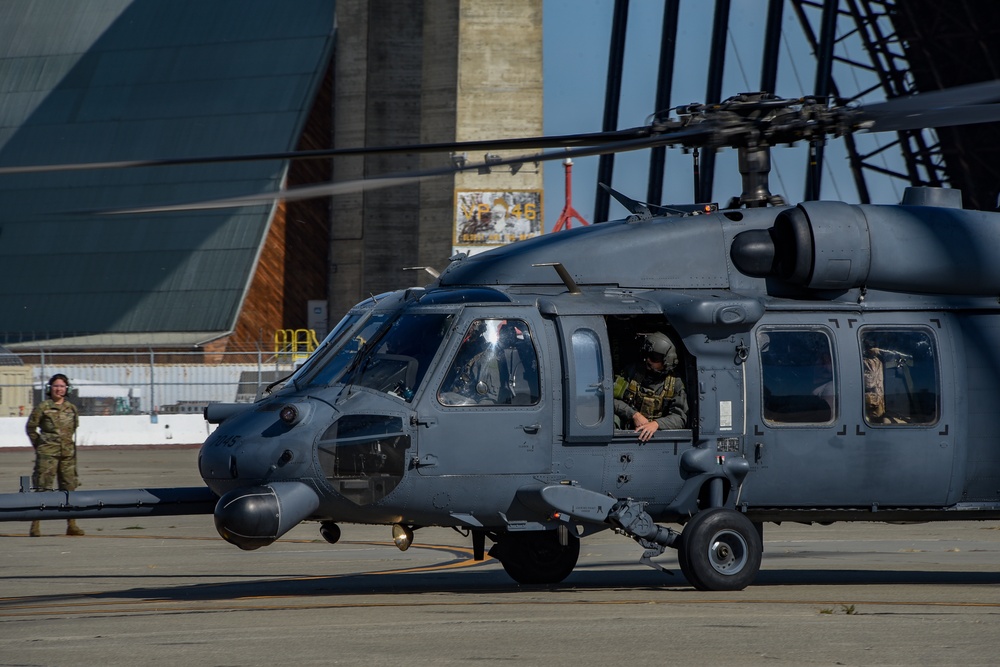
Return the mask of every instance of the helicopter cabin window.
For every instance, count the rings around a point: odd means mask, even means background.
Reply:
[[[540,401],[538,358],[527,322],[517,319],[481,319],[473,322],[467,331],[438,393],[439,401],[446,406],[497,405],[535,405]]]
[[[789,424],[831,424],[837,415],[837,397],[832,344],[829,334],[820,330],[784,330],[766,329],[758,332],[757,337],[761,369],[763,414],[765,422],[772,425]]]
[[[571,340],[573,357],[575,364],[574,383],[574,394],[575,418],[582,426],[591,427],[598,425],[604,418],[604,400],[601,385],[604,379],[603,364],[599,339],[593,331],[581,329],[573,332]]]
[[[929,331],[923,329],[877,328],[865,327],[860,333],[864,395],[863,402],[865,420],[868,425],[925,425],[935,423],[938,419],[939,380],[935,342]]]

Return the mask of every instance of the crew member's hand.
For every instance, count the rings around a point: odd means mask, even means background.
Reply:
[[[635,431],[640,441],[646,443],[658,429],[660,425],[654,420],[650,420],[640,413],[637,412],[633,417],[633,423],[636,427]]]

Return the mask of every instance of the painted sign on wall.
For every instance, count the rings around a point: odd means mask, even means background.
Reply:
[[[543,234],[542,213],[542,190],[474,191],[460,191],[455,192],[455,208],[454,247],[461,248],[483,249],[537,236]]]

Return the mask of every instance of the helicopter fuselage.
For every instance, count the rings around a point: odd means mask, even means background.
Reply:
[[[318,521],[328,542],[339,540],[340,523],[392,524],[395,543],[405,549],[422,526],[451,526],[471,536],[476,559],[490,552],[520,584],[558,583],[575,567],[582,537],[612,528],[642,545],[644,562],[674,547],[684,576],[699,590],[738,590],[752,583],[760,567],[764,522],[1000,520],[1000,450],[994,416],[1000,393],[1000,214],[961,210],[952,191],[915,190],[898,206],[856,206],[833,202],[627,219],[543,236],[454,261],[432,284],[373,297],[351,309],[318,349],[288,380],[252,404],[213,404],[205,414],[217,427],[200,449],[199,470],[208,488],[5,494],[0,499],[0,520],[213,512],[220,536],[245,550],[266,546],[303,521]],[[657,331],[670,340],[678,356],[674,374],[686,395],[684,428],[661,428],[644,441],[616,404],[622,370],[643,361],[641,341]],[[684,524],[682,533],[660,524]]]
[[[652,538],[634,525],[683,522],[703,511],[724,508],[759,524],[766,521],[911,521],[1000,518],[1000,455],[993,415],[1000,392],[1000,262],[994,261],[1000,233],[997,215],[936,206],[878,207],[816,202],[793,207],[620,221],[544,237],[453,262],[435,284],[376,297],[356,307],[282,389],[223,421],[203,446],[199,464],[205,481],[233,512],[215,511],[222,535],[244,548],[261,547],[301,520],[452,526],[494,539],[561,529],[561,541],[616,527],[646,546],[675,546],[676,534]],[[659,431],[646,443],[615,417],[613,379],[638,353],[637,335],[661,330],[676,342],[690,406],[688,428]],[[518,365],[521,376],[496,382],[471,376],[484,349],[492,351],[494,377]],[[630,528],[621,515],[644,517]],[[261,524],[257,513],[282,517]]]

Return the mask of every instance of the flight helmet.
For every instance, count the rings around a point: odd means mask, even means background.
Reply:
[[[644,335],[644,340],[641,351],[644,357],[651,357],[655,360],[663,359],[664,367],[664,372],[671,372],[677,365],[678,361],[678,357],[675,346],[669,338],[664,334],[660,332],[654,332]]]

